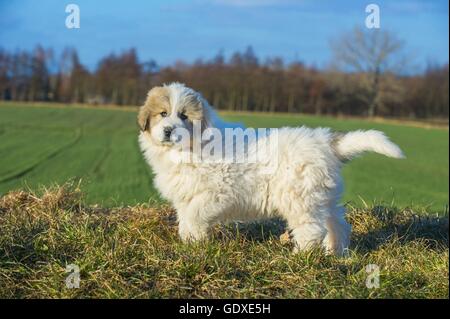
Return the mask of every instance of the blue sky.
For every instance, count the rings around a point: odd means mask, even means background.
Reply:
[[[38,44],[56,49],[58,53],[66,46],[76,47],[83,63],[93,68],[100,57],[111,52],[119,52],[130,47],[135,47],[141,60],[155,59],[160,65],[167,65],[179,59],[190,62],[198,58],[209,59],[222,49],[226,56],[237,50],[243,50],[251,44],[259,57],[280,56],[289,61],[298,59],[307,64],[326,68],[331,58],[329,43],[331,39],[356,26],[364,26],[366,4],[377,3],[381,11],[381,27],[394,32],[406,42],[406,48],[415,58],[417,65],[424,66],[428,60],[446,64],[449,55],[448,28],[449,9],[447,0],[420,1],[416,0],[379,1],[341,0],[296,0],[194,0],[190,1],[152,0],[143,1],[135,0],[121,1],[91,0],[24,0],[20,1],[0,0],[0,47],[10,50],[32,48]],[[67,29],[65,25],[65,6],[70,3],[78,4],[81,11],[81,29]]]

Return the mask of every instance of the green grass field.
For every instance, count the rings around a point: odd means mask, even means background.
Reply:
[[[15,105],[11,106],[0,106],[0,195],[17,188],[37,189],[39,185],[61,184],[70,179],[81,179],[87,202],[108,206],[131,205],[160,200],[151,183],[151,171],[142,158],[137,143],[136,112],[130,111],[77,108],[34,107]],[[443,213],[448,202],[449,134],[447,129],[428,129],[398,125],[374,123],[360,120],[343,120],[332,118],[299,115],[243,114],[226,114],[224,118],[234,121],[240,121],[251,127],[272,127],[305,125],[313,127],[328,126],[338,130],[369,129],[378,129],[383,131],[401,146],[407,156],[407,160],[394,160],[375,154],[368,154],[347,165],[344,170],[346,192],[343,200],[359,208],[367,204],[377,204],[402,207],[411,207],[429,212]]]
[[[227,119],[259,127],[276,127],[288,125],[329,126],[339,130],[376,128],[382,130],[404,149],[408,159],[395,160],[372,154],[357,159],[345,167],[347,218],[353,227],[349,257],[345,258],[327,256],[320,250],[291,254],[292,245],[279,237],[284,231],[283,222],[275,220],[259,223],[237,224],[214,227],[210,241],[186,245],[178,239],[175,212],[160,199],[152,186],[151,171],[144,162],[137,146],[136,112],[132,110],[96,109],[70,107],[3,105],[0,109],[0,298],[312,298],[449,298],[448,213],[445,208],[448,202],[448,131],[443,129],[425,129],[401,125],[379,124],[361,120],[341,120],[333,118],[293,115],[243,114],[225,114]],[[68,289],[64,283],[68,275],[65,270],[70,263],[80,268],[80,288]],[[379,269],[379,286],[370,288],[366,284],[369,274],[365,268],[374,263]],[[72,183],[45,189],[39,185],[64,184],[69,179]]]

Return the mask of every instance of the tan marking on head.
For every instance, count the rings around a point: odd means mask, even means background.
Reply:
[[[201,130],[203,131],[207,126],[205,120],[205,116],[203,106],[201,100],[195,94],[184,99],[182,107],[180,108],[180,112],[187,116],[187,124],[189,129],[192,129],[192,124],[193,126],[194,121],[201,121]]]
[[[210,126],[210,117],[207,108],[204,104],[207,103],[202,97],[201,94],[189,88],[183,86],[181,90],[179,86],[168,85],[167,88],[171,90],[170,100],[172,109],[178,113],[178,115],[183,114],[187,116],[188,126],[191,126],[194,121],[201,121],[202,127],[202,132],[205,128]]]
[[[161,120],[160,114],[163,112],[167,112],[169,115],[171,110],[170,106],[169,93],[167,88],[163,87],[155,87],[149,91],[146,101],[140,109],[138,116],[138,123],[142,131],[145,131],[149,130]]]
[[[197,97],[194,96],[187,98],[182,108],[182,113],[184,113],[191,120],[202,120],[203,118],[203,110],[201,102],[199,101]]]

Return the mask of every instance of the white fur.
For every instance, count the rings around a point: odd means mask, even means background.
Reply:
[[[349,245],[350,226],[344,219],[345,209],[338,204],[342,191],[341,160],[365,151],[373,151],[393,157],[402,157],[401,150],[380,132],[374,131],[361,131],[351,132],[343,136],[336,142],[336,136],[330,129],[324,128],[311,129],[306,127],[286,128],[278,130],[278,146],[277,155],[267,148],[268,162],[243,164],[229,163],[174,163],[170,155],[172,148],[156,144],[147,132],[140,132],[139,143],[145,157],[155,173],[154,183],[161,195],[172,203],[177,212],[179,224],[179,234],[183,240],[200,240],[206,238],[208,231],[214,224],[238,220],[251,220],[280,216],[285,219],[290,230],[297,250],[304,250],[321,245],[328,252],[342,255]],[[185,91],[190,89],[177,85],[172,88],[169,84],[168,88],[172,90],[171,100],[179,104]],[[263,169],[272,164],[277,166],[271,174],[267,174]],[[204,101],[205,112],[213,113],[206,101]],[[260,139],[269,139],[274,138],[272,133]],[[220,122],[212,119],[211,126]],[[254,145],[250,145],[249,152],[254,151]]]
[[[399,147],[395,144],[389,141],[389,139],[385,136],[383,132],[372,130],[365,131],[357,130],[346,134],[337,144],[337,150],[342,157],[349,159],[359,154],[363,151],[370,151],[385,155],[389,157],[398,158],[404,158],[404,155]]]

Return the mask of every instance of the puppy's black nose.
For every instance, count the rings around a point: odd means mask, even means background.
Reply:
[[[173,130],[173,128],[171,127],[165,127],[163,131],[164,131],[164,136],[166,139],[170,139],[171,134]]]

